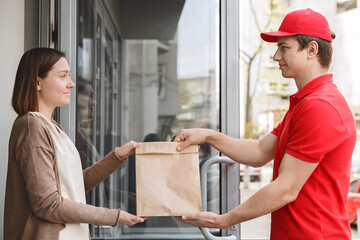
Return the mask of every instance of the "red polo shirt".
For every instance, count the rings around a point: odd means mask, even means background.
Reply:
[[[295,201],[272,213],[271,234],[271,239],[277,240],[282,239],[320,239],[324,240],[337,239],[351,239],[351,233],[345,208],[350,178],[351,159],[356,139],[356,128],[353,116],[346,101],[332,81],[332,74],[327,74],[314,79],[294,95],[290,96],[290,107],[283,120],[272,132],[277,138],[274,160],[273,179],[277,178],[280,165],[285,152],[304,161],[315,163],[319,163],[317,167],[304,185]]]

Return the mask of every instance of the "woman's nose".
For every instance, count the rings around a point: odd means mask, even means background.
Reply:
[[[70,79],[70,76],[69,79],[68,88],[74,88],[75,86],[74,82]]]

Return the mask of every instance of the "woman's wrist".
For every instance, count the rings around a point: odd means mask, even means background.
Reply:
[[[118,151],[119,149],[119,147],[117,147],[114,149],[114,153],[116,157],[119,161],[124,162],[127,160],[127,157],[121,156]]]
[[[117,211],[118,209],[118,213],[117,217],[116,222],[113,226],[114,227],[120,223],[119,221],[120,221],[121,210],[118,208]]]

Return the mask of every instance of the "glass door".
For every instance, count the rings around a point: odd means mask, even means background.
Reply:
[[[72,121],[76,122],[74,132],[69,132],[70,137],[74,140],[80,153],[84,168],[98,161],[117,146],[122,145],[131,140],[140,142],[153,141],[170,141],[183,128],[204,127],[224,132],[235,137],[239,135],[238,124],[238,66],[237,23],[238,5],[236,0],[148,0],[78,0],[75,8],[72,1],[62,0],[60,12],[62,17],[67,15],[63,7],[70,5],[69,15],[76,18],[76,48],[63,46],[68,55],[76,56],[76,63],[70,62],[71,67],[76,72],[76,99],[69,108],[61,111],[59,116],[70,116],[69,120],[63,120],[62,124],[68,125],[71,131]],[[92,239],[206,239],[199,228],[185,224],[172,217],[151,217],[143,223],[130,227],[119,225],[115,227],[90,225]],[[136,215],[135,157],[131,156],[121,168],[86,196],[89,204],[113,208],[120,208]],[[215,163],[208,168],[206,187],[206,210],[222,214],[239,204],[239,168],[233,164],[219,164]],[[200,149],[200,167],[206,160],[221,154],[205,143]],[[232,235],[239,238],[239,225],[223,231],[210,229],[211,238]],[[62,43],[61,36],[66,36],[66,29],[60,29],[60,47]],[[65,39],[71,43],[71,35]],[[59,22],[68,21],[64,17]]]

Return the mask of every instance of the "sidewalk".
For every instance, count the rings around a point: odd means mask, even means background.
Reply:
[[[249,238],[270,239],[270,227],[271,217],[269,213],[267,215],[245,222],[241,224],[241,238],[245,239]],[[242,181],[240,184],[240,196],[241,202],[244,202],[261,188],[271,182],[272,176],[272,166],[264,166],[261,170],[261,182],[251,182],[249,185],[249,189],[244,189],[244,185]]]

